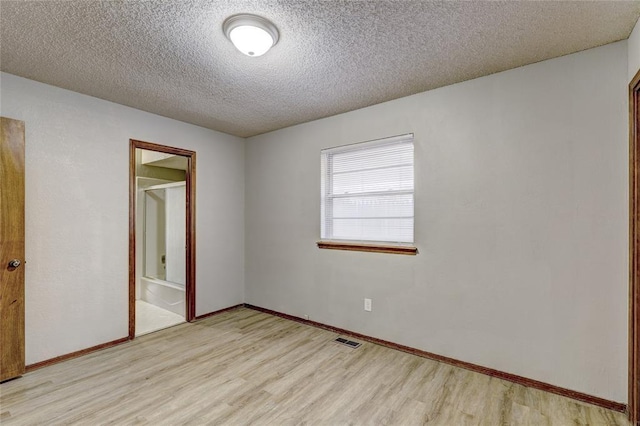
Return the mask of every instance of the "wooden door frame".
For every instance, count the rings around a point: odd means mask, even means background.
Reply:
[[[630,180],[629,187],[630,194],[629,239],[630,252],[629,261],[629,369],[628,410],[629,418],[634,425],[640,425],[640,292],[640,119],[639,115],[640,107],[640,69],[629,84],[629,128],[630,132],[629,151],[630,158],[629,169]]]
[[[182,156],[187,158],[188,163],[186,173],[186,278],[185,289],[186,307],[185,318],[187,322],[192,322],[195,318],[196,276],[196,265],[195,261],[196,255],[195,211],[196,189],[195,181],[196,165],[196,153],[192,151],[153,143],[130,139],[130,168],[129,191],[129,336],[132,340],[135,336],[135,298],[136,262],[136,149],[141,149]]]

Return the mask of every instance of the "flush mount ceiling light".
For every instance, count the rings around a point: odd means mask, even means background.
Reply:
[[[225,34],[238,50],[248,56],[256,57],[262,55],[268,51],[272,46],[276,44],[279,38],[279,34],[275,25],[268,20],[259,16],[250,14],[238,14],[230,17],[225,20],[223,24],[223,30]]]

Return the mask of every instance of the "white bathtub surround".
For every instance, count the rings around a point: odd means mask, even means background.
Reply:
[[[184,284],[172,283],[168,281],[147,277],[141,277],[139,286],[140,300],[150,303],[160,308],[174,313],[184,318],[186,314],[186,297]]]
[[[144,249],[141,254],[144,259],[137,259],[138,268],[137,272],[138,278],[143,276],[168,281],[184,288],[186,281],[186,186],[184,181],[150,186],[144,189],[144,193],[139,199],[137,209],[144,214],[138,214],[136,228],[142,229],[143,233],[137,232],[144,238],[137,241],[136,245],[143,245]]]
[[[166,232],[166,280],[173,283],[182,284],[183,288],[186,284],[186,185],[184,181],[165,188],[166,194],[166,222],[165,226]]]

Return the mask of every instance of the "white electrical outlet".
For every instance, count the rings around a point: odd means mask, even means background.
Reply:
[[[369,312],[372,311],[372,300],[368,298],[365,298],[364,301],[364,310]]]

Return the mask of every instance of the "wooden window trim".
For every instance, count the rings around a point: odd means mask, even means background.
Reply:
[[[356,242],[347,242],[325,241],[317,241],[317,245],[320,249],[343,250],[350,251],[371,252],[392,254],[411,255],[416,255],[418,251],[416,247],[412,246],[381,245],[379,244],[367,244]]]

